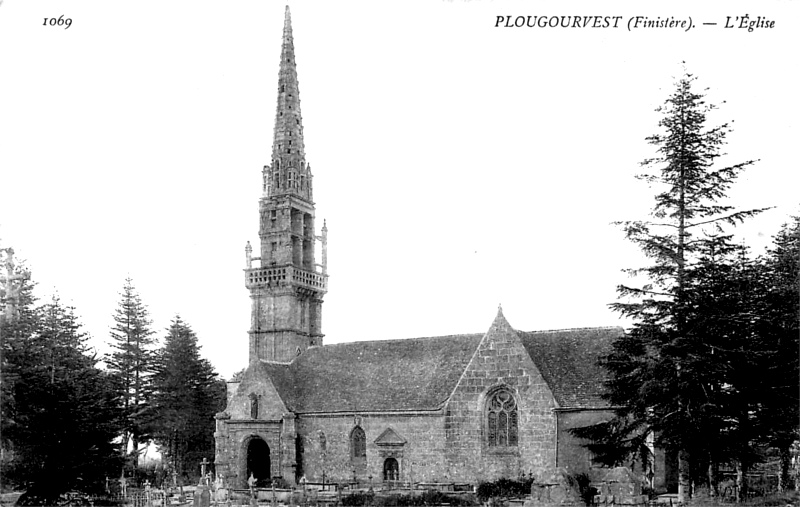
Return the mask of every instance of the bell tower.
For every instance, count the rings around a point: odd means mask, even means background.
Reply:
[[[259,203],[260,225],[259,229],[260,256],[254,257],[249,241],[246,248],[246,286],[250,290],[252,302],[249,353],[250,361],[290,362],[309,347],[322,345],[321,318],[321,307],[327,287],[326,258],[327,227],[323,225],[321,237],[315,235],[312,175],[310,167],[305,158],[303,132],[290,12],[286,6],[278,84],[278,97],[272,148],[271,164],[263,167],[263,193]],[[318,238],[322,243],[322,265],[315,264],[315,242]]]

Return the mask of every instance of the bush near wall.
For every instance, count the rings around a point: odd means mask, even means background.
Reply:
[[[431,490],[427,490],[421,494],[377,495],[371,491],[366,493],[358,492],[342,497],[341,502],[342,506],[347,507],[360,507],[364,506],[385,507],[402,507],[411,506],[416,507],[434,505],[448,504],[455,507],[476,505],[473,498],[456,495],[451,495],[439,491]]]
[[[477,492],[478,501],[485,502],[492,498],[512,498],[525,497],[530,495],[532,483],[534,479],[532,476],[527,478],[513,479],[502,478],[491,482],[483,482],[478,485]]]

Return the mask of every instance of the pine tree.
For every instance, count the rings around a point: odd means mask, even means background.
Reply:
[[[221,409],[225,394],[224,385],[217,380],[217,375],[209,362],[201,357],[196,335],[186,323],[177,315],[170,326],[162,348],[158,352],[153,380],[154,437],[165,459],[176,474],[185,479],[194,476],[203,458],[214,457],[214,434],[215,424],[214,415]]]
[[[767,443],[777,448],[781,457],[780,484],[782,489],[787,486],[790,461],[790,447],[795,440],[800,439],[800,392],[797,387],[800,376],[800,359],[797,354],[800,349],[800,215],[784,226],[774,238],[773,246],[762,259],[766,290],[765,291],[763,317],[759,320],[763,351],[761,373],[764,383],[760,396],[764,418],[763,432]]]
[[[610,307],[633,321],[632,329],[614,343],[612,351],[602,362],[609,372],[608,398],[612,405],[620,407],[613,421],[578,434],[596,438],[596,444],[614,445],[617,460],[640,449],[648,434],[654,435],[656,446],[678,453],[679,501],[686,501],[690,477],[690,450],[704,454],[712,452],[708,444],[717,440],[712,422],[715,416],[714,390],[719,383],[714,369],[709,367],[711,349],[707,343],[710,330],[699,328],[691,305],[692,271],[703,259],[729,256],[735,249],[723,226],[736,224],[762,210],[739,211],[720,203],[739,173],[753,161],[717,168],[715,164],[730,128],[728,124],[707,128],[705,115],[716,107],[706,103],[703,95],[691,90],[696,78],[687,74],[679,80],[673,93],[659,109],[661,132],[646,138],[656,149],[657,155],[641,164],[651,172],[637,177],[659,188],[650,220],[621,222],[627,238],[638,246],[652,262],[651,266],[629,270],[630,275],[648,280],[640,286],[620,285],[617,290],[621,299]]]
[[[14,457],[14,443],[11,438],[17,423],[17,406],[15,396],[16,385],[19,378],[26,351],[26,343],[29,337],[34,334],[38,322],[36,317],[35,304],[36,300],[33,294],[34,283],[26,279],[20,286],[19,298],[13,319],[0,318],[0,346],[2,350],[2,357],[0,361],[0,415],[0,447],[0,476],[7,477],[9,468]]]
[[[10,441],[13,455],[7,477],[27,490],[20,504],[41,505],[54,503],[60,494],[69,490],[93,491],[101,487],[108,472],[118,467],[118,456],[113,441],[118,434],[118,400],[108,375],[97,367],[97,360],[86,344],[87,336],[81,331],[73,309],[64,306],[55,297],[51,302],[32,311],[27,307],[22,309],[19,324],[10,334],[13,351],[9,358],[9,369],[14,376],[11,420],[3,436]]]
[[[121,454],[126,457],[129,446],[132,447],[131,464],[135,476],[138,463],[140,443],[146,443],[150,438],[148,423],[150,417],[149,400],[151,393],[151,381],[153,365],[153,355],[152,346],[154,342],[153,333],[147,309],[133,286],[132,280],[128,278],[125,282],[118,307],[113,317],[115,323],[111,330],[112,346],[114,350],[107,359],[108,368],[122,397],[124,412],[123,433]]]

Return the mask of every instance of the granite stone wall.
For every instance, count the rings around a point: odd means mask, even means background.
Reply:
[[[228,485],[235,487],[247,487],[246,465],[247,447],[252,439],[259,438],[265,441],[269,448],[270,470],[273,477],[290,475],[289,480],[293,480],[294,445],[287,445],[287,439],[293,439],[294,431],[294,415],[289,413],[270,380],[265,375],[260,375],[256,365],[251,365],[245,372],[240,382],[228,383],[228,401],[225,411],[216,415],[215,450],[215,472],[222,476]]]
[[[593,462],[591,453],[584,445],[587,441],[571,435],[569,429],[587,426],[608,420],[613,417],[613,410],[574,410],[558,412],[558,424],[559,440],[557,462],[557,466],[565,468],[571,473],[588,473],[592,480],[600,480],[608,470]]]
[[[437,482],[450,480],[444,461],[444,416],[440,413],[420,413],[413,415],[380,415],[350,414],[319,416],[300,416],[297,421],[297,432],[302,439],[302,469],[307,481],[322,482],[324,473],[325,481],[350,481],[355,474],[358,481],[369,481],[370,475],[375,485],[383,480],[384,461],[390,457],[396,459],[399,465],[400,481]],[[357,424],[366,433],[366,467],[351,459],[350,436]],[[404,443],[381,444],[375,442],[387,429],[391,429]]]
[[[534,364],[516,333],[500,314],[482,341],[449,400],[445,410],[445,457],[449,473],[453,479],[474,482],[505,477],[517,477],[522,473],[537,473],[555,465],[556,437],[555,403],[552,393]],[[514,394],[518,409],[519,443],[512,447],[492,447],[486,444],[486,397],[497,388],[506,388]]]

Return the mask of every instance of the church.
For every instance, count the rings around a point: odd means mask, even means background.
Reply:
[[[323,225],[317,237],[311,168],[306,159],[290,13],[287,6],[283,34],[271,163],[263,168],[263,193],[259,203],[259,249],[254,253],[249,242],[246,248],[245,285],[250,292],[252,307],[249,334],[249,365],[239,382],[229,382],[226,409],[216,415],[216,473],[231,487],[246,487],[251,475],[262,485],[278,477],[292,486],[301,482],[389,481],[475,484],[481,481],[532,474],[560,466],[573,473],[596,471],[589,451],[567,430],[610,418],[613,412],[601,396],[603,372],[596,362],[623,329],[606,327],[526,332],[513,329],[499,308],[495,320],[474,334],[367,341],[324,345],[321,308],[327,288],[327,228]],[[316,241],[320,241],[321,264],[315,260]]]

